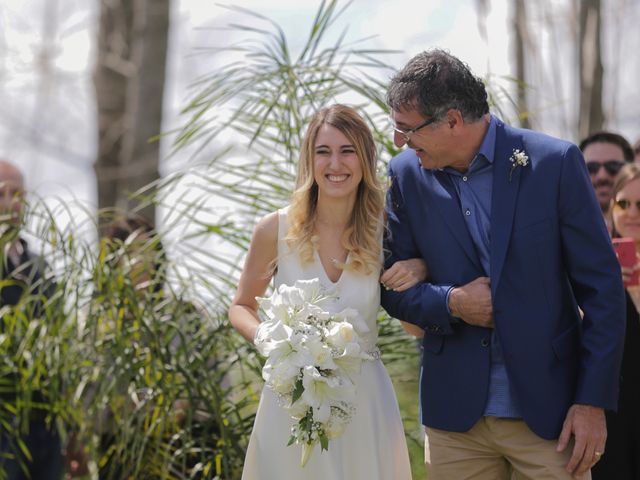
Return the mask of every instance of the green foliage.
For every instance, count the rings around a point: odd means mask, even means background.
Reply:
[[[101,469],[105,478],[170,479],[238,478],[256,399],[247,393],[252,387],[259,364],[251,348],[232,334],[223,310],[209,310],[199,306],[196,298],[188,298],[192,286],[169,280],[170,265],[165,261],[156,236],[137,241],[134,234],[124,242],[101,242],[97,251],[57,228],[52,218],[43,218],[42,227],[30,236],[44,239],[51,281],[44,296],[38,283],[23,282],[27,289],[16,307],[3,306],[0,375],[3,398],[1,416],[3,426],[15,436],[25,433],[34,414],[56,423],[64,435],[78,438],[94,471]],[[14,280],[2,279],[2,287]]]

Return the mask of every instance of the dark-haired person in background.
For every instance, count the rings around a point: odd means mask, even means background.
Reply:
[[[592,134],[582,140],[579,145],[585,159],[595,193],[610,232],[609,218],[607,215],[610,205],[613,186],[617,175],[621,167],[628,162],[633,162],[634,154],[631,145],[624,137],[616,133],[605,131],[600,131]]]

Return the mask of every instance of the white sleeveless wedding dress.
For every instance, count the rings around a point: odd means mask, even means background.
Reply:
[[[379,359],[363,362],[360,375],[355,378],[356,390],[356,411],[342,437],[330,440],[328,451],[321,451],[320,444],[316,445],[306,465],[300,467],[301,445],[287,446],[293,421],[285,410],[279,406],[276,396],[267,388],[263,389],[244,464],[242,480],[411,480],[411,473],[408,452],[397,402],[391,381],[385,367]],[[325,288],[336,292],[337,298],[325,309],[336,313],[348,307],[358,310],[369,327],[369,332],[363,335],[370,352],[376,351],[377,331],[377,314],[379,307],[379,283],[377,274],[365,275],[344,270],[338,281],[334,283],[328,277],[316,252],[313,263],[302,265],[298,255],[290,252],[284,239],[286,232],[286,209],[279,210],[278,255],[278,266],[275,282],[276,286],[283,284],[293,285],[296,280],[318,278]]]

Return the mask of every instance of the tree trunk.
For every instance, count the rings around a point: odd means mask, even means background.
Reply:
[[[131,194],[159,178],[159,142],[150,140],[161,132],[167,47],[170,16],[170,0],[101,0],[101,4],[97,62],[94,73],[98,114],[98,155],[94,166],[97,178],[99,211],[109,209],[128,210],[137,209],[154,224],[156,211],[152,204],[143,201],[144,207],[140,208],[141,198],[131,198]]]
[[[516,103],[518,111],[518,117],[522,128],[531,128],[526,88],[527,87],[526,66],[526,47],[528,40],[528,35],[526,9],[524,0],[514,0],[514,7],[513,28],[514,34],[516,71],[517,87]]]
[[[601,33],[601,0],[583,0],[580,4],[579,38],[580,106],[578,124],[579,138],[584,138],[591,133],[602,129],[604,124],[604,116],[602,104],[603,72],[600,38]]]
[[[97,58],[93,76],[96,93],[98,136],[98,147],[97,158],[94,164],[97,182],[98,208],[101,213],[104,209],[122,207],[119,201],[121,195],[119,181],[121,176],[120,167],[124,163],[122,157],[124,137],[127,131],[127,86],[134,72],[134,67],[131,61],[133,11],[131,2],[100,0],[100,7]]]
[[[151,183],[159,178],[159,140],[152,140],[160,134],[162,127],[163,99],[170,13],[170,0],[134,0],[134,36],[133,61],[136,66],[136,74],[133,81],[129,83],[128,98],[128,112],[131,123],[124,146],[124,157],[129,159],[127,173],[122,184],[126,192],[132,193]],[[144,207],[139,211],[154,224],[155,218],[155,206],[147,201],[143,201]],[[138,201],[129,200],[128,207],[133,208]],[[143,196],[152,195],[152,189]]]

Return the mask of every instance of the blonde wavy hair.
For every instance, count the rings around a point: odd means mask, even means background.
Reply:
[[[384,191],[376,172],[377,155],[374,141],[370,130],[360,115],[353,108],[338,104],[319,110],[311,120],[304,138],[299,160],[296,187],[291,199],[288,215],[288,231],[285,239],[290,249],[298,252],[304,264],[312,261],[317,242],[314,230],[317,214],[318,186],[314,178],[315,144],[319,130],[325,124],[335,128],[345,135],[354,147],[363,173],[363,178],[358,186],[356,199],[351,218],[341,240],[342,245],[347,251],[349,255],[347,263],[339,264],[341,268],[368,274],[379,270],[381,266],[381,238],[383,226]]]

